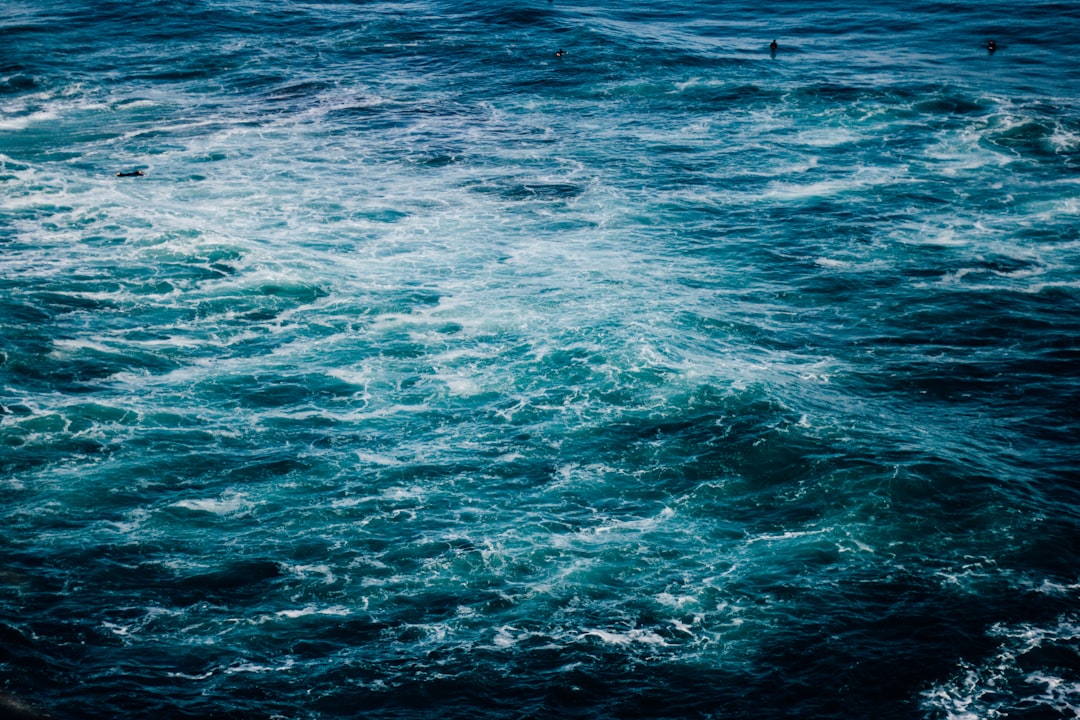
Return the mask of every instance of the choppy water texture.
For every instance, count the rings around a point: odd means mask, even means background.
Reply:
[[[1074,3],[880,1],[841,9],[820,0],[772,3],[369,2],[6,0],[0,14],[0,708],[24,703],[57,717],[386,718],[1074,718],[1080,711],[1080,110],[1080,8]]]

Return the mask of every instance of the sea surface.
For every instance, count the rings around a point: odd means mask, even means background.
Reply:
[[[606,1],[3,0],[0,4],[0,713],[79,719],[788,719],[960,720],[1080,718],[1080,3],[988,0]]]

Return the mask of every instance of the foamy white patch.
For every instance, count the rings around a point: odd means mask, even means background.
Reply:
[[[122,534],[128,534],[140,530],[145,522],[150,518],[150,512],[144,508],[139,508],[127,514],[125,521],[109,521],[108,524],[115,531]]]
[[[846,541],[855,547],[850,547],[845,543],[841,543],[837,545],[837,550],[842,553],[849,552],[876,553],[875,549],[871,546],[855,538],[848,538]]]
[[[276,616],[289,619],[293,619],[316,615],[339,616],[347,616],[351,614],[351,610],[343,606],[338,605],[329,607],[321,608],[310,605],[302,609],[284,610],[276,612]]]
[[[399,501],[408,500],[418,500],[424,498],[426,494],[422,487],[412,487],[408,488],[402,487],[395,487],[393,488],[387,488],[382,494],[383,499]]]
[[[330,507],[337,509],[344,509],[351,508],[370,503],[376,502],[381,498],[374,496],[369,496],[365,497],[353,497],[337,499],[330,503]]]
[[[650,630],[635,628],[625,632],[616,632],[598,629],[587,630],[579,635],[579,640],[594,636],[606,644],[624,646],[636,643],[659,646],[664,646],[668,644],[660,635]]]
[[[395,457],[387,455],[368,452],[361,450],[357,450],[354,455],[360,463],[367,463],[384,466],[394,466],[401,465],[402,461]]]
[[[1070,677],[1062,677],[1057,666],[1037,669],[1032,669],[1032,652],[1046,648],[1057,649],[1053,656],[1071,655],[1075,665],[1080,665],[1080,653],[1076,644],[1080,637],[1080,623],[1076,617],[1061,617],[1056,624],[1047,626],[997,624],[990,631],[988,635],[1002,639],[997,652],[979,664],[961,662],[958,672],[952,678],[922,694],[922,705],[925,710],[942,715],[949,720],[981,720],[1010,717],[1021,711],[1029,715],[1035,707],[1058,717],[1080,717],[1080,684]],[[1017,695],[1015,688],[1029,686],[1030,692]],[[1002,692],[1002,688],[1011,688],[1013,692]]]
[[[765,534],[752,537],[746,540],[747,545],[761,542],[774,543],[813,536],[819,536],[827,532],[829,529],[813,529],[815,530],[795,531],[790,531],[779,534]]]
[[[130,626],[125,626],[106,621],[102,623],[102,627],[116,635],[122,636],[126,636],[130,634]]]
[[[954,228],[947,227],[945,228],[925,228],[915,237],[908,235],[900,240],[906,244],[947,246],[954,247],[967,245],[971,242],[969,238],[959,235]]]
[[[218,498],[207,498],[179,501],[169,506],[199,512],[204,512],[217,515],[230,515],[249,508],[250,504],[244,495],[236,493],[228,494]]]
[[[1048,579],[1044,579],[1040,584],[1036,586],[1030,583],[1023,583],[1028,587],[1040,593],[1053,596],[1066,596],[1080,591],[1080,583],[1074,583],[1066,584],[1052,581]]]
[[[246,662],[240,663],[229,667],[224,670],[226,674],[251,673],[259,674],[273,672],[281,672],[291,669],[295,664],[294,658],[286,658],[283,664],[275,666]]]
[[[477,395],[483,391],[473,378],[458,374],[443,372],[438,372],[435,377],[445,385],[450,394],[462,397],[467,397]]]
[[[1016,289],[1019,292],[1026,294],[1038,294],[1049,288],[1058,289],[1075,289],[1080,288],[1080,281],[1073,281],[1071,282],[1057,282],[1037,283],[1027,287]]]
[[[842,180],[830,180],[808,183],[772,182],[762,194],[762,197],[783,200],[796,200],[814,197],[827,197],[846,192],[860,191],[873,186],[903,182],[915,182],[911,180],[905,180],[878,173],[855,172],[850,178]]]
[[[631,531],[642,532],[654,529],[659,526],[662,522],[671,518],[675,515],[675,510],[669,507],[665,507],[657,516],[637,520],[613,521],[600,527],[594,529],[593,534],[600,535],[625,531]]]
[[[108,621],[102,621],[102,627],[122,639],[126,644],[143,630],[153,621],[164,616],[174,617],[178,615],[176,611],[158,607],[139,608],[144,611],[138,618],[128,623],[123,623]],[[136,608],[125,608],[125,610],[132,610]]]
[[[58,338],[53,341],[53,351],[50,355],[57,358],[65,357],[64,353],[58,351],[63,350],[70,351],[87,350],[91,350],[103,353],[113,353],[114,349],[100,341],[89,338],[82,338],[64,339]]]
[[[7,116],[9,117],[0,116],[0,131],[5,130],[14,131],[19,130],[23,130],[36,124],[47,122],[54,120],[58,117],[56,112],[49,110],[44,110],[24,115]]]
[[[328,565],[294,565],[288,567],[289,570],[300,577],[306,577],[310,575],[317,575],[322,576],[322,582],[327,585],[336,583],[336,577],[331,569]]]
[[[165,677],[174,678],[190,680],[203,680],[212,677],[216,671],[210,670],[205,673],[199,674],[191,674],[180,672],[166,672]]]
[[[662,605],[676,608],[680,608],[687,605],[699,602],[695,596],[675,596],[669,593],[665,592],[659,594],[655,597],[656,601]]]
[[[496,634],[492,641],[493,645],[498,648],[507,648],[517,644],[520,638],[512,633],[518,629],[510,626],[504,626],[496,629]]]
[[[366,387],[372,381],[373,375],[369,369],[352,370],[338,367],[331,367],[326,370],[327,375],[346,383],[360,387]]]

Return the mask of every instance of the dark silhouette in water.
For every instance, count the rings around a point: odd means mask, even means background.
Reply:
[[[566,54],[564,50],[560,48],[556,53],[556,57],[562,57]]]
[[[775,39],[770,43],[769,47],[771,52],[775,53],[778,47],[778,45]]]
[[[996,42],[992,39],[987,42],[986,49],[991,53],[995,52],[997,48]]]
[[[136,170],[131,172],[119,172],[115,175],[118,177],[140,177],[145,175],[141,170]]]
[[[277,563],[269,560],[247,560],[228,563],[211,571],[182,578],[177,581],[170,590],[173,602],[178,605],[187,606],[204,601],[237,601],[244,598],[256,596],[283,573]]]

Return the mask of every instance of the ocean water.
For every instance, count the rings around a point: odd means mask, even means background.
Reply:
[[[1080,717],[1080,51],[1080,4],[919,0],[672,3],[465,0],[270,2],[266,0],[4,0],[0,23],[0,712],[58,718],[712,718],[1039,719]]]

